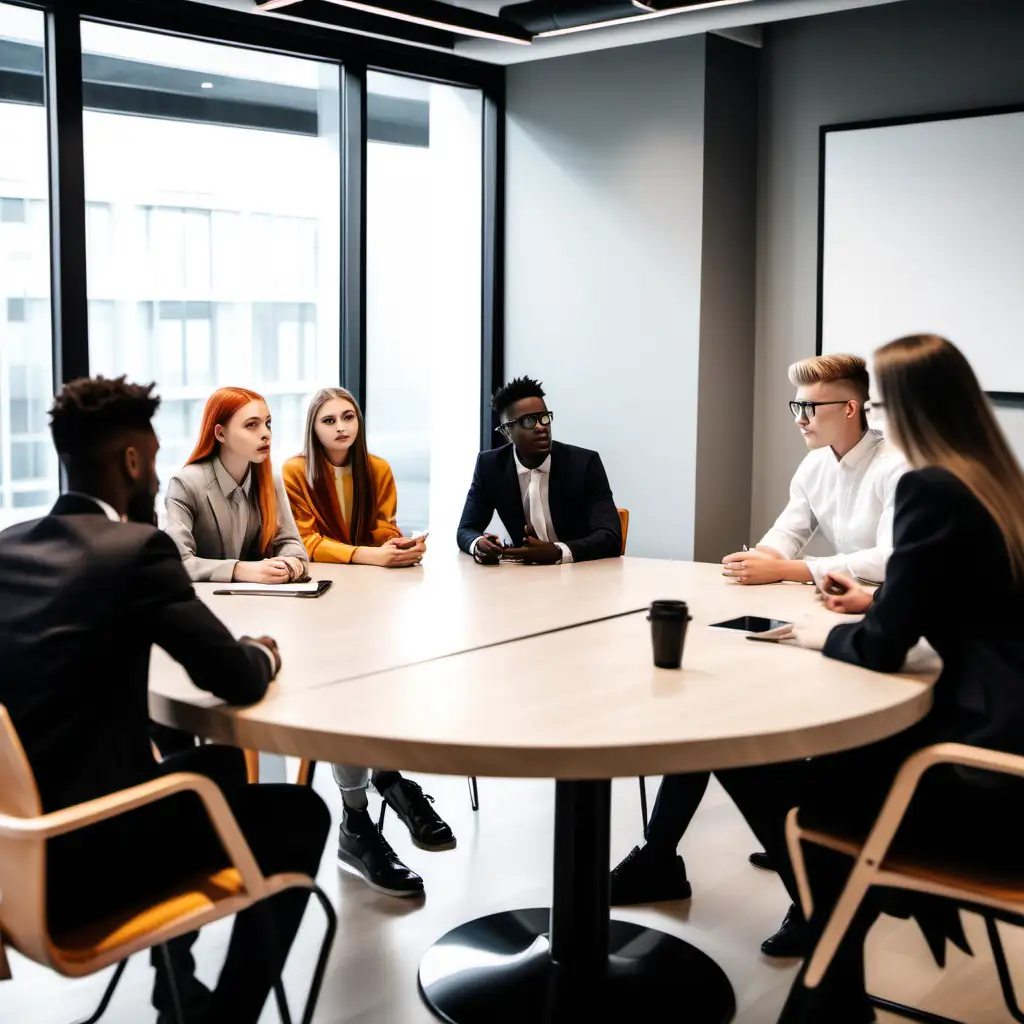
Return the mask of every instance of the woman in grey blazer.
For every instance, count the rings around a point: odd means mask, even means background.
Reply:
[[[287,583],[304,576],[308,557],[295,526],[290,506],[282,486],[274,479],[270,462],[271,416],[263,397],[245,389],[229,387],[217,390],[206,403],[198,442],[185,467],[171,478],[166,494],[167,530],[180,551],[186,569],[193,581]]]

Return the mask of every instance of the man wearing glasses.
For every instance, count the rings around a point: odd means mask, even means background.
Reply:
[[[548,565],[620,556],[622,544],[620,520],[601,459],[596,452],[551,440],[552,413],[546,406],[542,384],[528,377],[514,379],[496,392],[491,403],[500,420],[498,430],[510,443],[479,455],[458,531],[458,545],[480,564],[497,564],[502,557],[530,564]],[[513,544],[504,548],[497,536],[485,532],[496,510]]]
[[[891,549],[896,484],[907,467],[902,455],[885,444],[881,430],[868,428],[866,406],[869,393],[869,375],[864,360],[851,354],[808,358],[791,366],[788,374],[798,393],[789,407],[810,451],[792,479],[789,505],[755,549],[726,556],[724,575],[741,584],[766,584],[784,581],[814,582],[820,587],[827,572],[838,572],[873,583],[882,583]],[[690,898],[691,886],[677,848],[705,792],[710,773],[696,772],[664,776],[648,827],[645,846],[637,847],[611,872],[611,905],[625,905]],[[761,945],[763,954],[787,958],[806,954],[805,925],[797,909],[791,908],[779,930]],[[819,558],[799,557],[816,532],[836,554]],[[749,858],[758,867],[773,867],[762,851]]]
[[[789,504],[755,549],[726,555],[724,574],[741,584],[766,584],[785,581],[821,583],[827,572],[838,572],[872,583],[881,583],[892,547],[892,527],[896,484],[907,467],[902,455],[885,445],[881,432],[869,429],[865,407],[869,393],[869,375],[864,360],[851,354],[810,357],[790,367],[789,378],[798,391],[790,409],[810,451],[792,479]],[[835,554],[824,557],[800,557],[815,533]]]

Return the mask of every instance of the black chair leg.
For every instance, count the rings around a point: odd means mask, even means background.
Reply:
[[[267,956],[267,964],[281,961],[281,970],[277,972],[272,982],[272,988],[277,1006],[281,1024],[292,1024],[282,980],[284,961],[280,956],[279,944],[274,924],[274,919],[269,906],[269,901],[265,901],[257,907]]]
[[[318,886],[311,890],[323,909],[326,917],[327,927],[315,968],[301,1024],[310,1024],[317,1004],[329,954],[333,944],[337,928],[337,915],[327,896]]]
[[[877,1008],[902,1017],[925,1024],[962,1024],[962,1022],[936,1014],[875,996],[869,996],[870,1003]]]
[[[387,809],[387,803],[382,795],[382,800],[378,822],[378,829],[382,831]]]
[[[116,968],[105,992],[97,1009],[91,1017],[78,1024],[96,1024],[106,1011],[111,1001],[117,986],[122,976],[127,965],[127,959],[119,963]]]
[[[167,980],[171,995],[174,1017],[176,1024],[186,1024],[181,998],[171,956],[167,944],[158,947],[167,976]]]
[[[1020,1007],[1015,993],[997,923],[993,917],[987,915],[985,919],[989,938],[1006,1006],[1008,1011],[1015,1021],[1024,1023],[1024,1014]]]
[[[479,810],[479,802],[477,777],[471,775],[468,780],[472,810],[475,812]]]
[[[648,810],[645,780],[645,776],[639,776],[639,781],[641,808],[643,824],[643,835],[646,842],[648,830]]]

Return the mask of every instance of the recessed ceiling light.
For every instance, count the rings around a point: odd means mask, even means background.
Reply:
[[[201,89],[210,89],[214,88],[214,84],[211,82],[201,82]]]
[[[751,0],[713,0],[663,8],[656,8],[654,3],[632,1],[635,7],[651,12],[641,14],[541,32],[535,38],[552,37],[618,25],[630,25],[671,15],[747,2]]]

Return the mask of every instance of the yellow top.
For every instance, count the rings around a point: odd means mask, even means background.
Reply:
[[[305,458],[297,455],[283,465],[282,477],[300,536],[311,560],[323,562],[350,563],[358,545],[353,545],[350,533],[354,488],[351,472],[338,476],[322,474],[315,489],[310,487],[306,474]],[[376,521],[364,546],[381,546],[391,538],[402,536],[396,522],[397,506],[397,490],[391,468],[385,460],[369,455],[370,472],[375,490]]]

